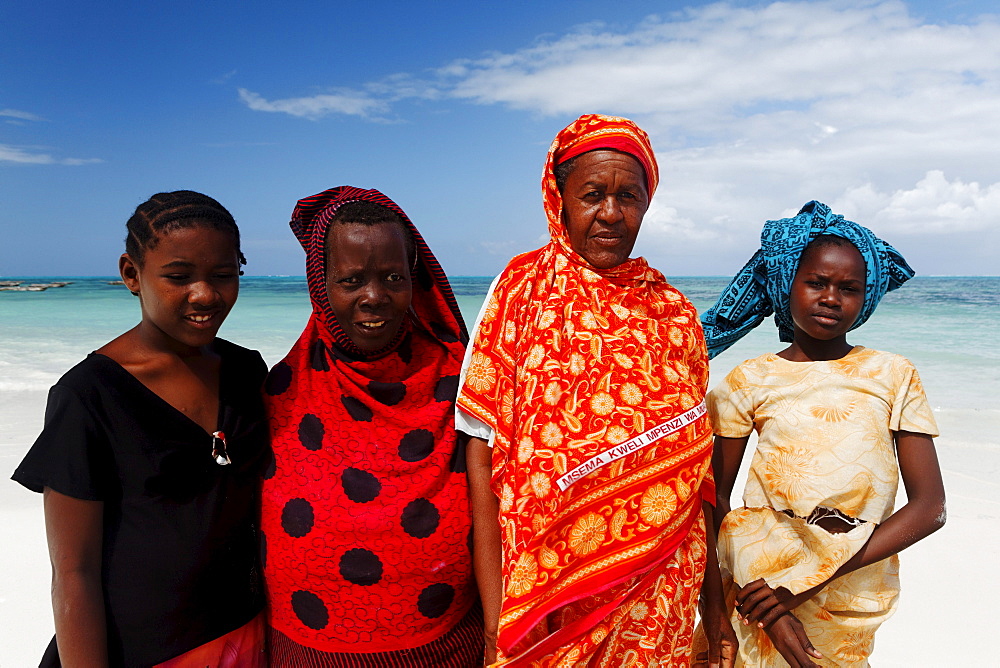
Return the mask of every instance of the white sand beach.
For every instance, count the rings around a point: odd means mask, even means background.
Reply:
[[[902,597],[897,614],[878,632],[873,666],[892,667],[981,665],[990,663],[991,611],[1000,593],[994,574],[1000,551],[1000,410],[979,413],[973,421],[944,410],[936,413],[943,436],[937,442],[948,495],[949,521],[942,530],[902,554]],[[49,572],[40,495],[31,493],[10,480],[0,482],[0,602],[0,668],[28,668],[36,665],[53,630],[49,594]],[[43,419],[45,391],[0,392],[0,468],[7,478],[36,435]]]
[[[1000,556],[1000,364],[993,343],[984,335],[996,303],[998,278],[983,284],[955,279],[925,279],[889,296],[877,316],[853,337],[859,343],[904,354],[918,366],[942,434],[936,441],[948,497],[948,522],[944,528],[901,554],[902,595],[897,614],[878,631],[872,665],[879,667],[942,667],[992,664],[992,612],[1000,587],[993,573]],[[137,313],[130,294],[108,289],[96,278],[89,287],[81,281],[61,291],[42,293],[47,299],[6,300],[0,324],[0,527],[0,668],[35,667],[53,631],[49,594],[49,569],[40,497],[8,479],[41,429],[48,386],[87,353],[133,324]],[[293,289],[282,279],[250,279],[222,335],[261,351],[269,365],[281,360],[309,313],[303,285]],[[713,384],[740,360],[777,348],[772,325],[766,324],[712,362]],[[725,284],[713,279],[687,279],[683,288],[703,308]],[[489,278],[460,301],[469,322],[479,310]],[[901,490],[897,507],[906,501]]]

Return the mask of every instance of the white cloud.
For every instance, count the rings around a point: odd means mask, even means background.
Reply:
[[[323,96],[280,101],[290,108],[270,108],[315,118],[329,112],[374,117],[405,98],[452,99],[568,118],[588,111],[630,116],[651,134],[661,168],[662,182],[639,243],[655,262],[657,253],[678,259],[682,243],[695,255],[745,259],[756,245],[762,221],[794,214],[803,203],[815,198],[876,231],[902,237],[933,254],[935,243],[968,243],[968,238],[945,233],[986,233],[986,246],[1000,240],[1000,142],[1000,19],[987,15],[953,23],[933,23],[916,16],[899,0],[834,0],[737,7],[721,3],[650,17],[629,29],[612,29],[600,24],[583,25],[568,34],[541,39],[520,50],[446,62],[423,81],[402,74],[340,95],[363,109],[321,103]]]
[[[241,99],[249,108],[257,111],[280,112],[303,118],[314,119],[334,113],[364,117],[378,116],[388,110],[388,104],[361,92],[346,90],[332,94],[323,94],[307,97],[267,100],[255,92],[240,88],[238,92]]]
[[[15,119],[21,121],[44,121],[45,119],[33,113],[14,109],[6,108],[8,109],[0,109],[0,117]]]
[[[888,193],[879,193],[871,183],[849,190],[835,202],[836,209],[850,219],[853,214],[871,222],[872,227],[879,230],[916,235],[973,232],[1000,229],[1000,182],[983,187],[976,182],[949,181],[941,170],[931,170],[910,189],[903,189]]]
[[[100,159],[57,158],[49,154],[32,149],[0,144],[0,162],[8,162],[26,164],[56,164],[73,166],[100,163],[104,161]]]

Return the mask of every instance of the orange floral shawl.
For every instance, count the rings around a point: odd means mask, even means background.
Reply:
[[[651,197],[659,176],[647,135],[629,120],[586,114],[562,131],[551,144],[541,184],[551,241],[543,248],[515,257],[505,269],[485,310],[459,400],[460,408],[490,426],[495,433],[491,485],[500,500],[504,592],[498,646],[502,656],[529,661],[578,642],[638,588],[648,586],[698,521],[703,498],[715,501],[710,473],[711,429],[703,405],[709,365],[695,307],[640,257],[608,270],[596,269],[572,249],[562,219],[562,201],[552,172],[555,164],[589,149],[612,148],[633,154],[644,166]],[[568,624],[553,622],[570,603],[582,611]],[[688,413],[675,432],[661,425]],[[698,584],[704,564],[696,564]]]

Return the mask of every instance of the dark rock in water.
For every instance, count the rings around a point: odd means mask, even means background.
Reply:
[[[43,291],[49,288],[60,288],[70,284],[72,282],[59,282],[37,283],[22,285],[20,281],[2,281],[0,284],[0,291],[34,291],[38,292]]]

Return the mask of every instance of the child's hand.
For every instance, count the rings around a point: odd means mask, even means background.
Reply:
[[[784,613],[769,626],[764,629],[775,647],[791,668],[820,668],[819,664],[815,663],[812,658],[822,659],[821,653],[815,649],[806,634],[800,621],[792,613]]]
[[[736,612],[745,625],[756,624],[760,629],[768,626],[782,615],[791,611],[799,603],[787,589],[780,587],[773,589],[762,579],[758,579],[740,588],[736,595]]]

